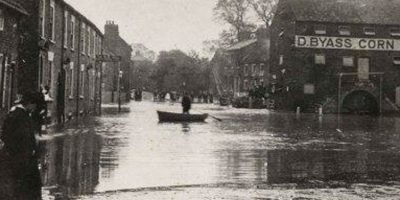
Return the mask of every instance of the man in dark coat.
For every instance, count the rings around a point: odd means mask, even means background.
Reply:
[[[184,93],[184,95],[182,99],[182,100],[183,113],[189,114],[189,111],[191,108],[192,101],[190,97],[187,93]]]
[[[13,194],[15,200],[41,200],[41,186],[40,173],[38,167],[38,144],[35,137],[35,124],[30,115],[36,108],[39,97],[37,92],[28,92],[23,94],[19,104],[13,107],[6,117],[2,130],[1,140],[4,142],[4,150],[10,162],[11,172],[14,181]]]

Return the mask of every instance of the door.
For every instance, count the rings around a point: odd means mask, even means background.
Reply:
[[[368,80],[369,78],[370,66],[370,62],[369,58],[358,58],[358,76],[359,80]]]

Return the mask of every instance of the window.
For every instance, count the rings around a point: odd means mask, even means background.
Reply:
[[[247,64],[245,64],[244,69],[244,74],[246,77],[249,73],[248,69],[249,67],[249,65]]]
[[[71,62],[70,65],[68,72],[68,77],[67,82],[69,89],[69,98],[72,99],[74,95],[74,84],[75,86],[74,81],[74,62]]]
[[[49,39],[54,42],[55,40],[55,4],[54,0],[50,0],[50,5],[49,22],[49,34],[50,38]]]
[[[315,64],[323,64],[321,65],[325,64],[325,55],[321,54],[316,54],[315,57]]]
[[[50,93],[52,86],[53,77],[54,61],[54,53],[52,52],[48,52],[48,64],[46,69],[44,73],[45,73],[46,83],[45,81],[45,86],[48,86],[50,88],[49,95],[52,96],[53,96],[51,92]]]
[[[87,34],[88,38],[88,49],[87,53],[89,57],[92,56],[92,32],[90,27],[88,26]]]
[[[79,92],[80,98],[84,98],[85,82],[84,71],[85,73],[85,66],[86,65],[82,64],[80,70],[80,78],[79,76],[80,81],[79,79],[80,87]]]
[[[263,76],[264,76],[265,70],[265,65],[263,62],[260,66],[260,74],[258,75]]]
[[[44,63],[45,59],[43,55],[40,55],[39,60],[39,64],[38,69],[39,67],[38,72],[39,70],[38,77],[39,75],[38,80],[38,88],[40,88],[42,86],[43,82],[43,73]]]
[[[280,55],[279,58],[279,65],[283,65],[284,60],[284,56],[282,55]]]
[[[45,36],[45,19],[46,7],[45,0],[40,0],[39,5],[39,32],[41,37],[44,38]]]
[[[320,35],[325,35],[326,33],[326,26],[324,25],[316,25],[314,28],[315,34]]]
[[[400,36],[400,28],[396,27],[394,27],[390,29],[390,32],[391,36],[395,36],[396,37]]]
[[[400,57],[394,57],[393,60],[393,64],[396,65],[400,65]]]
[[[94,59],[97,54],[97,47],[98,37],[97,33],[94,32],[93,35],[94,33],[94,48],[93,46],[94,53],[93,51]]]
[[[86,55],[90,56],[89,53],[90,43],[89,39],[90,41],[90,31],[89,33],[90,28],[89,25],[86,25],[86,27],[87,27],[85,31],[86,31],[85,36],[85,51]]]
[[[304,94],[315,94],[315,89],[314,84],[304,84]]]
[[[75,16],[71,15],[70,28],[70,47],[73,51],[75,48]]]
[[[0,54],[0,74],[1,72],[0,77],[0,82],[1,84],[3,77],[4,79],[4,68],[5,66],[3,65],[4,63],[3,64],[4,60],[4,54]],[[0,88],[1,95],[3,92],[3,88]],[[4,105],[0,105],[2,107],[4,107]]]
[[[351,35],[350,27],[348,26],[339,26],[338,30],[339,34],[340,35],[344,36],[348,36]]]
[[[354,57],[352,56],[344,56],[343,59],[343,66],[348,67],[353,67],[354,65]]]
[[[243,88],[244,87],[243,89],[245,90],[248,90],[249,88],[248,80],[244,80]]]
[[[68,26],[69,25],[68,18],[68,11],[65,11],[64,14],[64,47],[67,48],[68,46],[68,34],[69,36],[68,31],[69,31]]]
[[[376,34],[375,32],[375,28],[373,27],[365,27],[364,30],[364,34],[367,35],[371,35],[372,36]]]
[[[86,26],[83,22],[82,24],[81,33],[81,53],[84,54],[85,54],[86,38],[85,33],[86,35]]]
[[[4,11],[0,9],[0,31],[4,31],[5,20],[3,12]]]

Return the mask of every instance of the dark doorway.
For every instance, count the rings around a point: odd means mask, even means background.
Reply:
[[[343,113],[360,114],[368,114],[375,115],[379,114],[379,105],[377,99],[370,93],[366,91],[360,90],[349,93],[344,99],[342,105],[343,109]]]

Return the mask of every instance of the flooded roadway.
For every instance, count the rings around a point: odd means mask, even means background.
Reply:
[[[273,113],[266,110],[250,110],[226,108],[213,105],[205,105],[195,104],[193,112],[209,113],[223,120],[219,121],[209,118],[206,123],[159,123],[155,110],[175,111],[180,112],[180,105],[159,104],[146,102],[128,104],[131,112],[120,114],[106,114],[96,119],[81,123],[78,128],[73,126],[62,131],[67,133],[43,142],[42,170],[46,197],[86,199],[254,199],[396,199],[400,197],[400,118],[389,117],[345,116],[339,119],[334,115],[319,116],[310,114],[298,116],[293,114]]]

